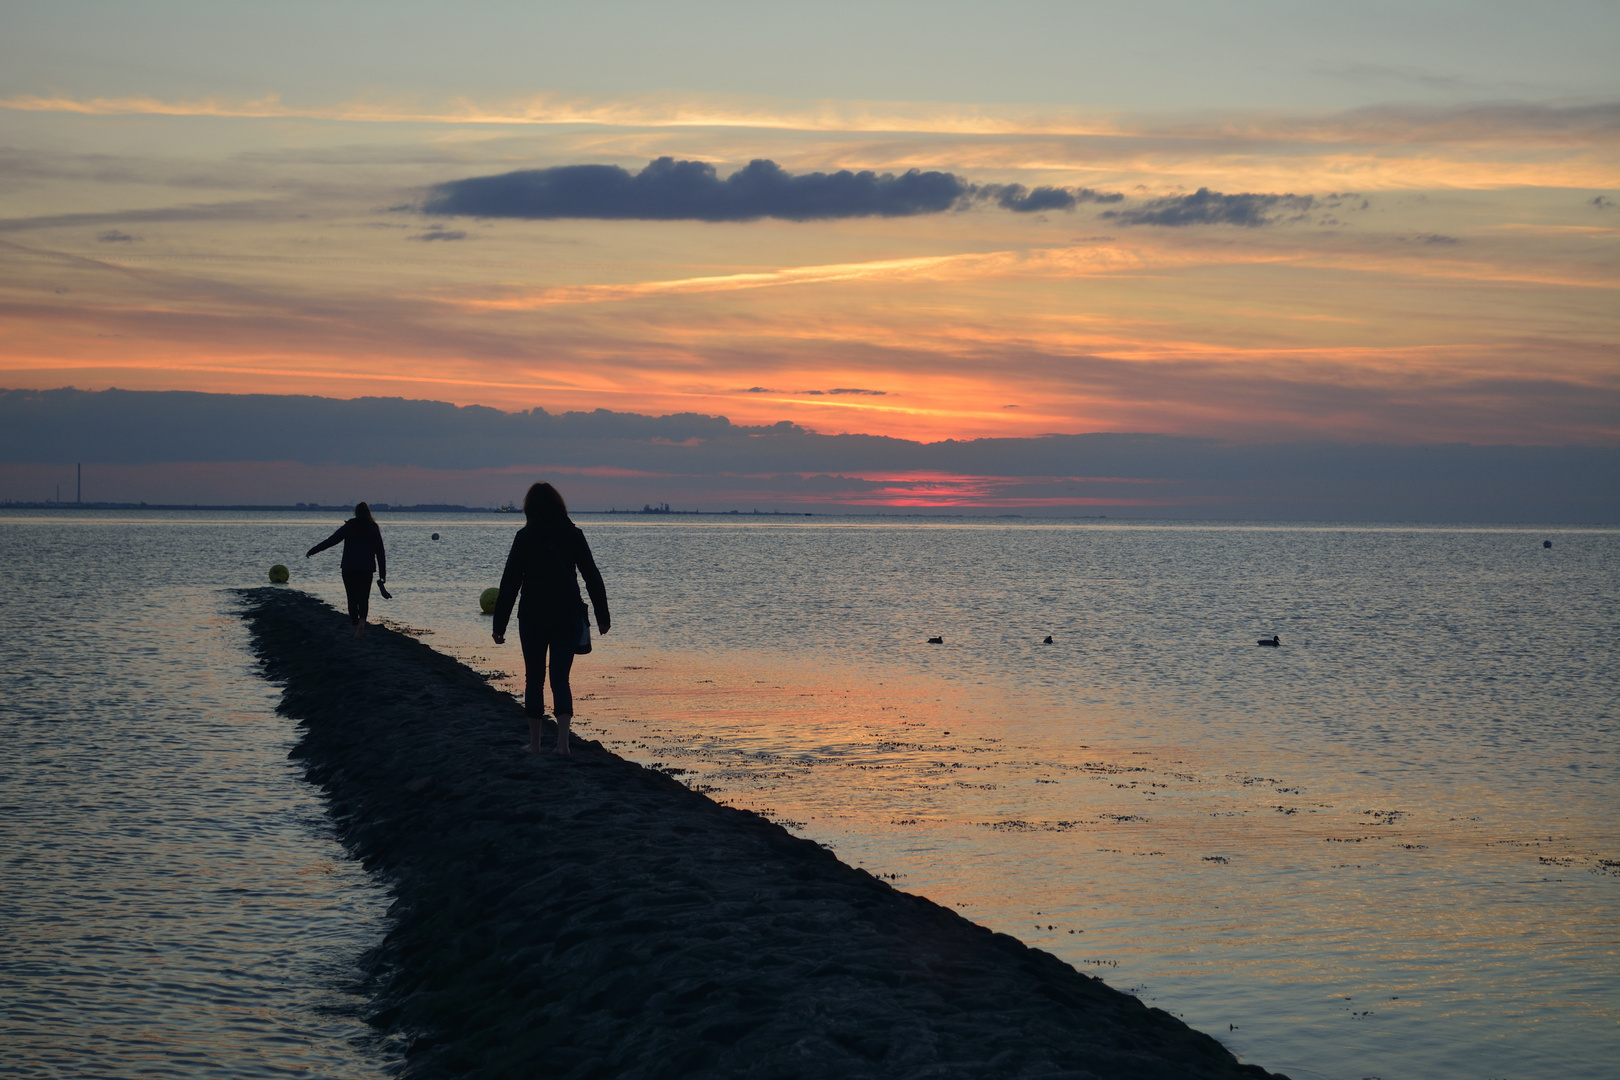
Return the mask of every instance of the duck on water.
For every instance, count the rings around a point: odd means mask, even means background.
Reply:
[[[1280,639],[1277,635],[1273,635],[1270,639],[1259,639],[1256,645],[1266,647],[1280,647]]]

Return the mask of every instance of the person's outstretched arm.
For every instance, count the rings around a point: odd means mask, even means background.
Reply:
[[[520,540],[515,537],[506,562],[499,587],[499,596],[494,613],[493,638],[496,644],[503,644],[507,627],[523,581],[522,565],[519,550]]]
[[[344,539],[349,524],[346,522],[341,526],[327,539],[309,549],[306,553],[306,558],[335,545]]]
[[[611,621],[603,579],[596,565],[588,544],[581,533],[579,537],[579,550],[576,555],[576,564],[585,583],[587,592],[590,597],[600,633],[607,634],[611,626]]]

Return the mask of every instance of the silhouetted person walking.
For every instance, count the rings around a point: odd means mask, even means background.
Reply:
[[[588,610],[580,596],[576,571],[583,577],[601,634],[607,634],[611,625],[604,583],[582,531],[569,520],[564,500],[551,484],[535,483],[527,492],[523,506],[527,524],[516,533],[502,576],[494,618],[493,641],[502,645],[513,608],[517,603],[520,640],[525,664],[525,709],[531,733],[527,753],[539,754],[547,653],[550,652],[550,680],[558,732],[554,754],[569,755],[569,731],[574,709],[569,679],[575,653],[583,642],[588,650]]]
[[[364,632],[368,613],[373,569],[377,570],[377,579],[380,589],[386,581],[386,557],[379,526],[374,519],[367,503],[361,502],[355,506],[354,517],[345,522],[332,536],[311,548],[306,554],[306,559],[342,541],[344,545],[341,561],[341,573],[346,592],[350,622],[354,627],[354,637],[359,638]]]

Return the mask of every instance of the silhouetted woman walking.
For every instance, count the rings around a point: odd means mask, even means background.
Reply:
[[[527,753],[539,754],[547,653],[550,652],[550,678],[557,729],[556,755],[569,756],[569,728],[574,712],[569,678],[574,656],[583,640],[588,650],[587,607],[580,597],[576,571],[583,577],[600,632],[606,635],[611,625],[604,584],[583,532],[569,520],[564,500],[550,483],[536,483],[527,491],[523,506],[527,524],[516,533],[502,576],[494,618],[493,641],[502,645],[513,608],[517,603],[520,640],[525,663],[525,709],[531,733]]]
[[[342,541],[344,545],[341,561],[341,572],[346,592],[350,622],[354,628],[354,638],[360,638],[364,632],[368,613],[373,569],[377,571],[378,586],[382,587],[386,580],[386,557],[380,529],[365,501],[355,505],[354,517],[345,522],[332,536],[311,548],[306,554],[306,559]]]

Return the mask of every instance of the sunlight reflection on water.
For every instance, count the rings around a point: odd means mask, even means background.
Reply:
[[[980,525],[957,523],[684,524],[581,517],[608,580],[616,627],[575,669],[582,731],[731,804],[759,810],[886,878],[1060,956],[1213,1033],[1246,1058],[1299,1077],[1605,1076],[1619,1047],[1613,961],[1620,832],[1615,813],[1613,625],[1620,553],[1615,530]],[[495,579],[513,523],[493,536],[475,525],[423,553],[435,566],[397,615],[518,691],[522,665],[514,649],[496,650],[467,597]],[[1274,632],[1285,647],[1260,650],[1253,641]]]

